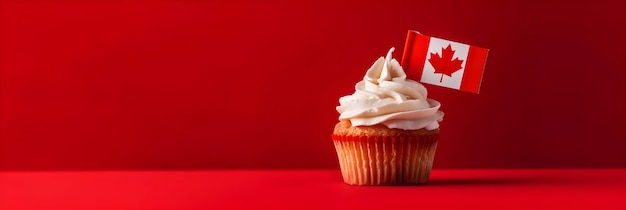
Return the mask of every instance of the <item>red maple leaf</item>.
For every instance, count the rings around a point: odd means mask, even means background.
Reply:
[[[432,57],[428,60],[434,68],[436,73],[441,73],[441,77],[440,82],[442,82],[443,76],[444,74],[450,77],[455,72],[462,69],[463,60],[459,60],[458,57],[453,60],[453,57],[456,50],[452,50],[450,43],[446,48],[442,48],[442,52],[441,56],[437,53],[430,53]]]

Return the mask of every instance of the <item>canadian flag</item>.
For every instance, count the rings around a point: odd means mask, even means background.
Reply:
[[[488,53],[488,49],[473,46],[461,43],[423,35],[416,31],[409,30],[408,33],[401,64],[406,72],[408,78],[430,84],[474,93],[478,94]]]

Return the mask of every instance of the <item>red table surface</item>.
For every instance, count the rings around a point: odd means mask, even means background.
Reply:
[[[339,170],[211,170],[189,171],[11,171],[0,172],[0,210],[24,209],[531,209],[626,209],[626,169],[491,169],[487,170],[473,169],[454,170],[450,169],[435,169],[428,184],[422,186],[370,187],[349,186],[342,182]]]

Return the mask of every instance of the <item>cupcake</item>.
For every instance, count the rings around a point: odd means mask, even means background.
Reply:
[[[340,105],[335,108],[340,113],[339,122],[335,125],[332,137],[337,153],[344,182],[351,185],[414,185],[423,184],[428,180],[431,171],[439,133],[439,123],[443,117],[443,112],[439,111],[440,103],[427,97],[427,89],[421,84],[407,78],[399,62],[391,57],[395,48],[391,48],[385,57],[380,57],[367,72],[362,80],[356,84],[354,94],[339,98]]]

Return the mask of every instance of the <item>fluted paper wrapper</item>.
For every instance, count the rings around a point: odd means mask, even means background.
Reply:
[[[337,153],[344,182],[351,185],[417,185],[426,183],[430,175],[439,135],[410,136],[345,136],[332,134],[332,136]]]

